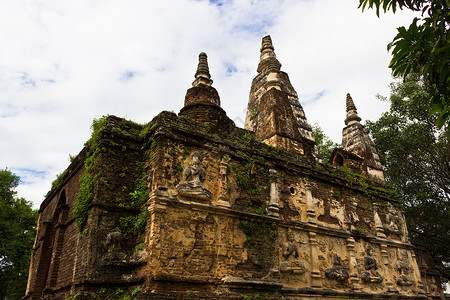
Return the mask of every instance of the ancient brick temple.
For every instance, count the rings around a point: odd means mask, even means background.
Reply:
[[[250,92],[245,129],[238,128],[226,115],[210,76],[206,54],[201,53],[193,87],[188,89],[181,113],[162,112],[146,125],[140,125],[111,115],[94,121],[92,137],[55,184],[41,205],[37,236],[33,249],[26,299],[374,299],[429,299],[442,297],[439,278],[425,254],[410,243],[398,194],[385,185],[382,168],[373,144],[361,123],[354,102],[348,93],[346,100],[347,112],[341,148],[334,150],[331,163],[322,163],[312,132],[296,93],[275,54],[271,39],[268,35],[262,40],[261,59]]]

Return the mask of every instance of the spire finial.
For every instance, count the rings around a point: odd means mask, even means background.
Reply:
[[[350,94],[348,93],[347,92],[346,99],[346,111],[349,112],[351,110],[355,110],[353,111],[357,112],[356,107]]]
[[[264,37],[263,36],[261,50],[260,49],[261,54],[264,50],[268,49],[272,49],[270,50],[274,51],[274,46],[273,48],[272,41],[270,35],[268,35]]]
[[[350,125],[356,122],[362,121],[361,120],[361,119],[358,115],[356,107],[350,94],[348,93],[347,92],[346,101],[346,108],[347,116],[345,120],[345,124],[348,125]]]
[[[272,72],[276,72],[280,71],[281,65],[281,63],[276,59],[276,55],[275,54],[274,49],[270,35],[266,35],[268,36],[263,37],[260,52],[261,52],[260,57],[260,62],[257,69],[257,72],[260,73],[264,70],[267,69]]]
[[[211,86],[213,82],[210,75],[209,70],[208,64],[207,57],[206,53],[202,52],[199,55],[199,61],[196,73],[195,74],[195,79],[193,83],[192,84],[193,86],[197,86],[200,84],[204,84],[210,86]]]

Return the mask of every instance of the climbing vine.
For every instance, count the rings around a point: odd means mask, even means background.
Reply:
[[[91,203],[94,195],[94,186],[99,177],[99,173],[94,175],[94,169],[97,156],[100,150],[99,147],[99,141],[108,116],[104,116],[98,119],[94,119],[90,129],[92,129],[91,138],[84,144],[88,149],[88,156],[84,162],[85,170],[80,179],[80,187],[74,207],[73,214],[77,223],[78,229],[81,234],[87,221],[88,208],[90,203]]]

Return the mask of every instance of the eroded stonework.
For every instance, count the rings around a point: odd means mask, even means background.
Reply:
[[[351,168],[335,168],[320,162],[314,141],[295,92],[274,53],[270,38],[265,37],[261,50],[261,60],[250,96],[246,129],[237,128],[221,108],[218,93],[212,85],[206,55],[201,53],[193,87],[186,94],[185,105],[179,115],[164,111],[144,126],[111,115],[96,122],[91,140],[71,164],[62,179],[62,183],[51,191],[41,205],[37,236],[33,250],[26,299],[249,299],[343,299],[438,299],[442,297],[439,279],[424,251],[416,248],[410,243],[398,195],[384,184],[383,176],[375,176],[367,168],[378,170],[375,148],[367,148],[368,138],[356,139],[356,145],[336,150],[333,162],[338,166],[351,166]],[[361,126],[351,100],[347,121]]]

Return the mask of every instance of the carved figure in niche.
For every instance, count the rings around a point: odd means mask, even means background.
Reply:
[[[107,236],[106,238],[105,245],[107,248],[107,253],[104,257],[104,261],[109,264],[119,264],[126,263],[126,254],[122,251],[121,246],[121,242],[123,238],[121,233],[119,232],[110,232]]]
[[[205,173],[199,165],[201,157],[199,153],[195,152],[192,157],[193,161],[193,165],[186,168],[185,173],[185,177],[188,182],[176,186],[179,195],[203,201],[209,201],[211,198],[211,192],[203,188],[201,183],[205,178]]]
[[[396,217],[391,210],[387,215],[386,218],[386,222],[389,224],[385,226],[388,230],[390,232],[397,234],[399,233],[399,229],[397,224],[396,223]]]
[[[201,180],[202,182],[205,178],[205,173],[199,165],[200,161],[200,154],[197,152],[195,152],[192,157],[194,165],[189,167],[185,170],[185,174],[186,180],[190,180],[191,179],[192,180],[188,182],[185,184],[193,187],[196,187],[201,186]]]
[[[361,277],[362,281],[367,282],[376,283],[380,283],[383,281],[383,277],[376,270],[378,269],[377,262],[373,257],[372,254],[373,249],[371,245],[367,243],[366,252],[367,256],[364,257],[364,266],[366,271],[363,272]]]
[[[409,286],[413,284],[412,280],[409,279],[407,275],[410,271],[408,259],[408,255],[406,251],[402,251],[400,252],[401,256],[401,260],[397,260],[397,269],[399,270],[400,274],[396,279],[396,284],[400,286]]]
[[[342,261],[338,254],[334,254],[333,261],[333,265],[332,267],[325,270],[325,274],[327,278],[336,280],[340,281],[344,281],[348,279],[349,275],[347,271],[342,267]]]
[[[347,211],[346,220],[345,224],[347,225],[347,230],[351,231],[354,230],[354,224],[355,224],[360,221],[360,219],[357,213],[356,214],[357,202],[353,201],[351,201],[348,205]]]
[[[299,252],[298,247],[295,243],[294,235],[292,231],[288,230],[287,235],[287,240],[284,244],[282,248],[282,255],[284,259],[280,264],[280,272],[290,272],[294,274],[301,274],[305,273],[305,267],[299,260]]]

